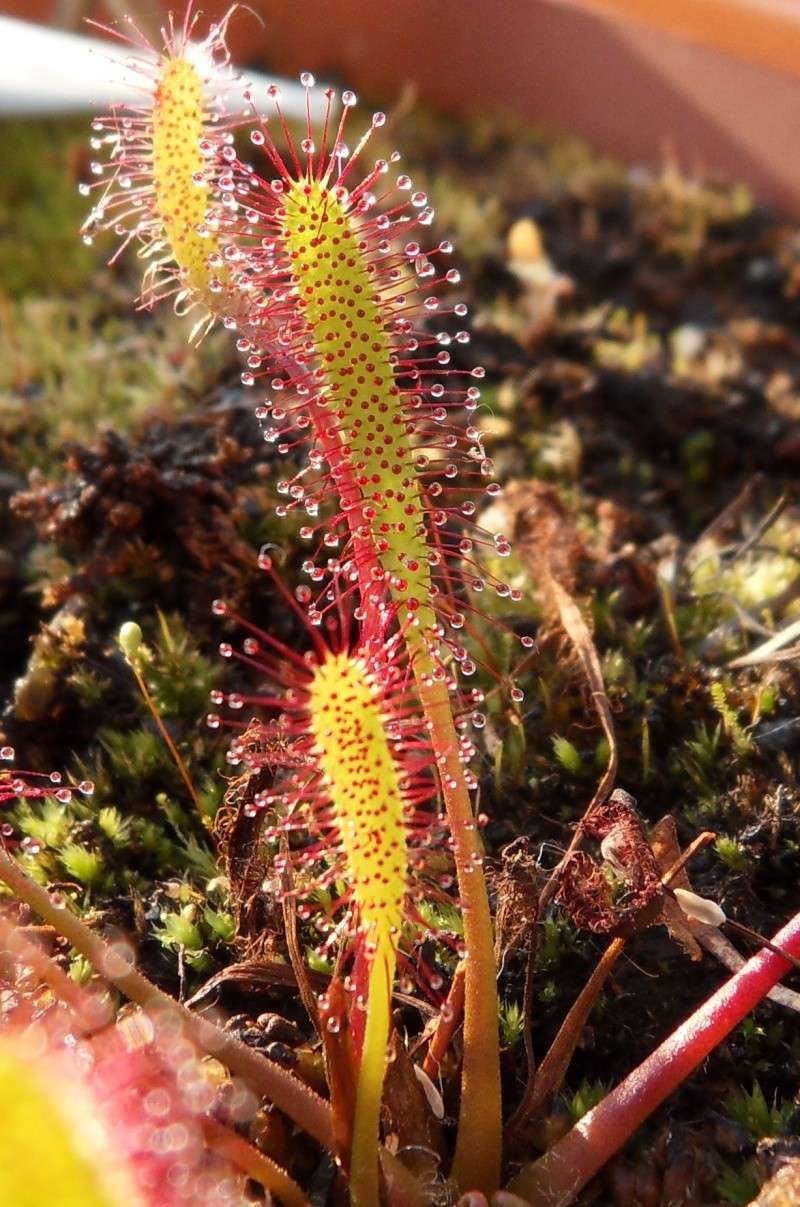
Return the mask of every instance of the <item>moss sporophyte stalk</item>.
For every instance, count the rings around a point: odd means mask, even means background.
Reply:
[[[265,422],[264,437],[286,452],[307,444],[307,464],[277,488],[286,497],[277,514],[302,507],[310,520],[300,532],[314,547],[303,568],[319,591],[301,588],[311,625],[321,625],[345,602],[360,630],[357,641],[334,655],[317,650],[318,667],[304,702],[314,743],[307,752],[330,799],[321,815],[336,827],[338,850],[350,863],[353,907],[373,958],[366,1031],[361,1068],[371,1138],[377,1137],[377,1116],[391,987],[397,950],[399,870],[407,859],[406,798],[390,723],[374,706],[371,685],[393,679],[389,646],[405,652],[403,691],[421,721],[428,765],[426,793],[437,787],[445,804],[463,914],[465,983],[462,1103],[481,1100],[481,1111],[461,1111],[453,1176],[462,1187],[493,1191],[499,1180],[501,1115],[493,934],[472,802],[468,724],[483,725],[483,691],[458,686],[477,671],[482,592],[519,596],[479,564],[483,545],[500,558],[511,551],[505,536],[488,537],[476,524],[481,499],[499,490],[471,415],[479,404],[482,369],[463,366],[465,304],[442,301],[460,282],[457,270],[438,267],[453,251],[446,239],[427,249],[420,240],[435,218],[426,196],[397,168],[397,151],[362,168],[369,142],[386,122],[377,112],[351,151],[344,139],[355,95],[325,90],[320,128],[312,123],[313,76],[301,76],[307,99],[305,129],[295,142],[275,84],[268,88],[268,114],[245,91],[253,145],[263,157],[265,173],[237,157],[232,130],[245,119],[224,114],[214,93],[213,69],[205,77],[188,50],[191,19],[177,32],[171,22],[163,54],[143,69],[150,83],[150,104],[132,113],[119,111],[96,124],[111,149],[112,175],[90,220],[91,227],[111,227],[155,260],[145,279],[144,305],[171,294],[180,306],[198,305],[203,315],[238,330],[237,347],[247,361],[242,383],[269,388],[256,413]],[[285,798],[294,825],[320,829],[319,812]],[[330,692],[336,674],[351,683],[346,714],[336,710]],[[204,44],[212,59],[227,64],[222,22]],[[344,756],[345,734],[359,736],[354,763]],[[364,890],[388,877],[379,906]],[[365,767],[378,775],[367,791],[358,787]],[[374,1149],[370,1149],[370,1177],[377,1177]]]

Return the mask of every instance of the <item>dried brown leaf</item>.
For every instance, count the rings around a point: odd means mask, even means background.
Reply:
[[[387,1145],[400,1157],[405,1165],[419,1177],[433,1176],[440,1168],[444,1153],[444,1146],[442,1126],[432,1110],[401,1037],[395,1030],[391,1037],[384,1091],[382,1114]]]
[[[584,852],[576,851],[562,870],[555,898],[579,927],[599,933],[619,934],[653,924],[660,920],[663,891],[660,871],[646,838],[643,823],[632,796],[618,789],[608,802],[598,805],[584,821],[584,833],[600,841],[603,857],[623,883],[624,891],[616,900],[612,899],[612,888],[600,865]]]
[[[247,960],[270,956],[282,949],[283,917],[278,893],[270,894],[264,891],[264,883],[269,871],[266,845],[263,839],[263,831],[269,820],[265,810],[247,808],[257,794],[271,786],[277,768],[297,764],[286,738],[277,725],[253,721],[241,739],[247,770],[231,781],[215,820],[214,835],[225,872],[230,882],[232,907],[237,925],[237,941]]]
[[[662,904],[662,914],[661,919],[673,941],[694,961],[701,959],[702,951],[693,933],[692,925],[676,902],[669,894],[665,894]],[[650,831],[650,844],[660,872],[663,877],[679,859],[681,855],[674,818],[668,814],[661,818]],[[687,871],[683,867],[672,880],[672,887],[691,888]]]
[[[568,593],[576,588],[578,569],[584,555],[583,542],[555,487],[540,480],[511,481],[504,490],[503,501],[510,515],[510,528],[515,547],[528,569],[533,583],[538,586],[544,573],[556,579]]]
[[[500,854],[499,865],[492,870],[490,879],[497,903],[495,921],[497,963],[501,964],[508,954],[522,946],[535,924],[538,916],[538,898],[542,875],[535,853],[529,840],[524,836],[514,840]]]

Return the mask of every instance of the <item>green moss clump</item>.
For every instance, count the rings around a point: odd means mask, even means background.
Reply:
[[[36,469],[57,479],[64,476],[64,442],[91,442],[100,427],[110,427],[121,435],[135,430],[144,416],[160,407],[174,414],[184,411],[195,392],[209,385],[228,356],[224,332],[213,332],[199,348],[187,346],[187,321],[162,308],[157,318],[146,323],[134,312],[119,316],[109,309],[108,297],[85,293],[73,298],[27,296],[7,303],[0,311],[0,452],[18,472]]]
[[[759,1082],[755,1081],[750,1092],[740,1089],[731,1094],[726,1104],[726,1114],[747,1130],[755,1140],[785,1133],[796,1111],[795,1105],[791,1102],[774,1098],[772,1104],[768,1103]]]
[[[37,120],[0,121],[0,158],[3,168],[0,184],[0,280],[7,295],[19,297],[25,294],[70,294],[86,288],[97,257],[77,236],[85,215],[86,201],[78,195],[79,178],[89,169],[85,159],[86,136],[84,123],[80,119],[64,122]]]

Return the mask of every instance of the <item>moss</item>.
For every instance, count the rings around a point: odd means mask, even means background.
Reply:
[[[59,859],[68,876],[76,880],[85,887],[91,889],[109,885],[110,879],[105,871],[103,859],[99,852],[78,843],[67,843],[59,851]]]
[[[203,920],[212,941],[224,944],[232,943],[236,933],[236,925],[234,917],[229,913],[206,908],[203,912]]]
[[[751,868],[751,860],[746,850],[738,840],[733,835],[719,835],[714,844],[714,848],[719,857],[728,868],[735,873],[745,873]]]
[[[554,736],[552,742],[554,755],[559,765],[571,775],[577,775],[581,773],[583,765],[581,755],[577,748],[566,738],[562,736]]]
[[[326,976],[332,976],[334,972],[335,966],[333,959],[322,955],[317,949],[310,947],[305,949],[304,954],[304,958],[308,967],[311,972]]]
[[[711,694],[715,709],[720,714],[726,733],[736,749],[741,753],[746,753],[752,749],[751,739],[745,731],[739,719],[735,710],[728,701],[725,685],[719,680],[711,685]]]
[[[755,1160],[746,1161],[739,1170],[725,1162],[720,1162],[720,1174],[716,1183],[716,1191],[724,1203],[744,1207],[752,1202],[758,1194],[761,1184],[761,1178]]]
[[[196,640],[181,617],[159,613],[154,645],[139,651],[139,665],[158,712],[163,717],[181,717],[191,723],[199,721],[205,713],[210,692],[220,679],[222,667],[201,653]]]
[[[698,559],[691,578],[693,591],[701,599],[711,596],[716,597],[719,613],[724,616],[736,615],[731,599],[749,610],[756,609],[764,616],[773,601],[787,595],[787,616],[795,615],[798,606],[791,595],[798,572],[796,554],[798,535],[798,521],[794,515],[784,515],[773,525],[764,541],[742,556],[729,560],[709,546],[705,556]]]
[[[568,953],[575,945],[575,932],[569,923],[562,916],[546,918],[540,930],[536,953],[536,960],[537,968],[550,971],[554,965],[558,964],[564,954]]]
[[[202,950],[204,943],[201,931],[195,920],[196,916],[196,906],[190,905],[185,907],[176,913],[163,913],[161,919],[161,925],[155,932],[162,943],[169,946],[184,947],[187,951],[195,953]]]
[[[615,369],[628,373],[636,373],[659,364],[664,353],[659,335],[648,331],[647,317],[641,314],[629,315],[623,311],[618,311],[610,317],[608,325],[608,338],[596,340],[593,349],[594,361],[604,369]]]
[[[49,717],[58,687],[59,677],[63,672],[77,666],[82,656],[86,637],[84,621],[65,607],[40,629],[35,639],[25,673],[14,684],[14,704],[16,715],[20,720],[33,723],[43,721]]]
[[[69,976],[79,985],[83,987],[88,985],[96,974],[90,962],[83,955],[75,954],[70,959],[68,969]]]
[[[118,433],[132,432],[145,416],[159,407],[178,414],[212,379],[220,362],[224,363],[228,355],[224,332],[213,333],[198,349],[187,345],[188,322],[165,310],[146,324],[126,307],[122,315],[114,314],[104,293],[87,293],[73,297],[28,297],[7,304],[0,312],[0,454],[18,473],[34,469],[61,477],[64,472],[64,443],[90,441],[100,427],[110,426]]]
[[[521,1040],[524,1029],[524,1014],[521,1005],[514,1001],[500,1003],[499,1021],[502,1045],[506,1048],[512,1048]]]
[[[129,822],[125,820],[117,808],[108,806],[100,809],[97,815],[97,825],[103,833],[114,845],[119,846],[125,845],[129,841],[131,829]]]
[[[21,832],[36,843],[52,850],[59,850],[65,846],[72,823],[72,816],[55,798],[49,798],[40,804],[23,804],[18,807],[15,814],[15,822]]]
[[[128,782],[143,783],[157,781],[171,765],[169,756],[158,733],[150,727],[129,730],[105,729],[98,734],[98,739],[107,756],[109,775],[112,782],[121,786]]]
[[[463,936],[463,919],[457,907],[444,904],[435,904],[428,900],[424,900],[419,903],[420,915],[427,926],[434,930],[458,936]]]
[[[725,1104],[726,1114],[746,1129],[755,1140],[785,1133],[797,1110],[795,1104],[790,1101],[782,1101],[775,1097],[770,1105],[767,1101],[760,1085],[756,1080],[749,1091],[740,1088],[730,1095]]]
[[[576,1122],[603,1099],[610,1089],[610,1083],[602,1081],[590,1082],[584,1080],[574,1093],[565,1097],[565,1102],[569,1115],[573,1122]]]
[[[0,183],[0,280],[5,295],[20,296],[27,294],[74,294],[88,285],[95,259],[77,236],[85,212],[85,203],[78,193],[78,181],[85,164],[86,129],[83,121],[78,119],[65,122],[46,120],[0,121],[0,160],[4,164]]]

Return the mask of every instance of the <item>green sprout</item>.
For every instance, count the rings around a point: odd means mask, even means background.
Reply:
[[[568,739],[562,736],[554,736],[552,740],[553,752],[557,761],[563,769],[571,775],[576,776],[582,772],[582,760],[580,752]]]
[[[523,1009],[520,1004],[514,1001],[501,1003],[499,1016],[501,1041],[504,1048],[512,1048],[519,1042],[524,1032],[525,1021]]]
[[[108,878],[103,859],[99,852],[77,843],[68,843],[59,851],[59,858],[67,874],[72,878],[88,889],[97,888],[106,883]]]
[[[785,1133],[796,1113],[795,1104],[790,1101],[780,1102],[776,1095],[770,1106],[759,1083],[755,1080],[749,1093],[742,1088],[736,1090],[726,1099],[725,1108],[727,1115],[747,1130],[754,1139],[773,1136]]]

